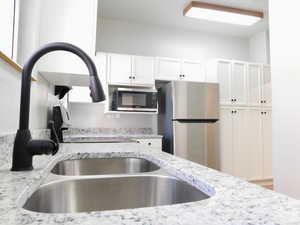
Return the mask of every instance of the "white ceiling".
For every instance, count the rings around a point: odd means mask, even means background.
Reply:
[[[248,37],[260,31],[268,29],[268,0],[203,0],[201,1],[211,3],[240,8],[262,11],[265,13],[265,19],[250,27],[212,22],[185,17],[182,14],[183,10],[192,0],[99,0],[99,16],[105,18],[122,20],[145,24],[152,24],[162,26],[174,27],[187,30],[199,30],[222,34],[235,36]]]

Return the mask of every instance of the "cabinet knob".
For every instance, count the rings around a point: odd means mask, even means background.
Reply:
[[[261,99],[260,103],[264,103],[263,99],[262,101]]]
[[[132,79],[132,76],[129,76],[129,79]]]
[[[149,141],[148,145],[151,146],[151,143]]]
[[[131,78],[135,79],[135,76],[134,76]]]
[[[264,103],[267,103],[266,99],[265,101],[264,99]]]
[[[140,141],[137,141],[137,143],[140,143]]]

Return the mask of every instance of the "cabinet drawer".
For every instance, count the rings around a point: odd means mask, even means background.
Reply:
[[[138,143],[144,146],[145,146],[156,148],[160,148],[161,150],[162,146],[162,139],[158,138],[156,139],[135,139]]]

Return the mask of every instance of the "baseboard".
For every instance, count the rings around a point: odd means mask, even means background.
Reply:
[[[271,178],[267,178],[269,179],[261,179],[253,180],[249,180],[250,183],[253,183],[268,189],[273,190],[273,179]]]

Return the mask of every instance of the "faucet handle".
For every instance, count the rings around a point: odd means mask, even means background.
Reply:
[[[51,131],[54,135],[54,141],[53,139],[54,148],[52,152],[52,155],[54,155],[58,152],[59,146],[59,139],[56,131],[54,125],[54,121],[50,120],[52,121],[49,121],[49,124]]]

